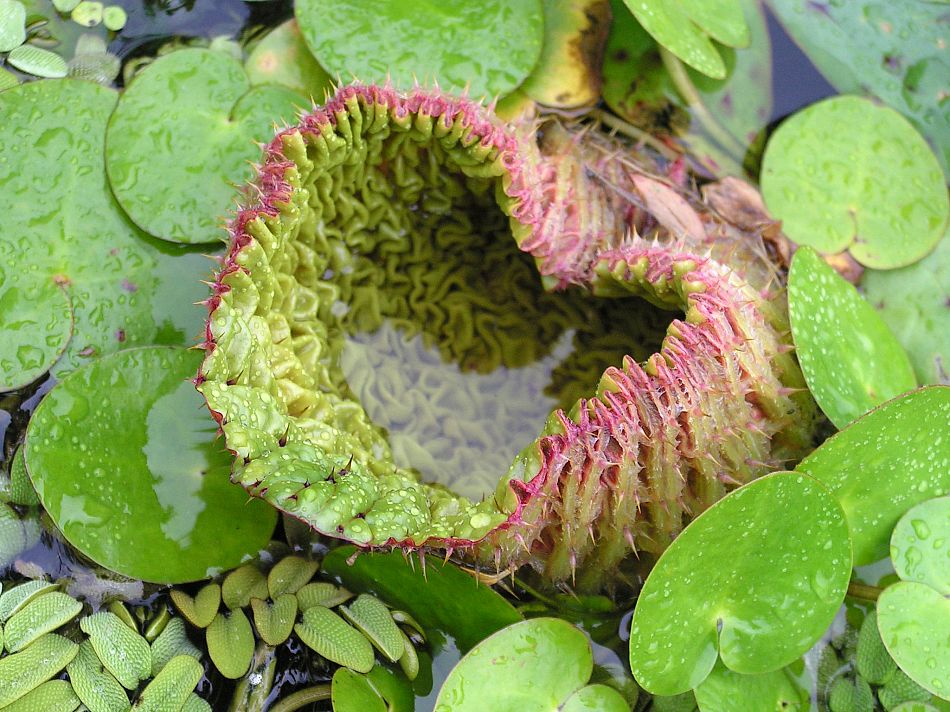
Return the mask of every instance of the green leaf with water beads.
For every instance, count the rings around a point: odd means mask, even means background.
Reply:
[[[338,576],[345,585],[355,590],[370,592],[394,606],[408,611],[426,630],[430,642],[437,651],[443,647],[446,633],[454,638],[458,648],[464,652],[489,635],[521,619],[521,614],[493,589],[480,583],[453,565],[435,557],[426,557],[424,568],[420,561],[407,561],[400,552],[362,554],[350,565],[346,562],[356,549],[351,546],[342,546],[331,551],[323,561],[323,570],[330,575]]]
[[[267,84],[281,84],[320,104],[324,99],[325,93],[331,90],[332,83],[329,75],[312,56],[302,37],[296,20],[291,19],[274,28],[256,44],[250,52],[243,66],[252,85]]]
[[[852,95],[825,100],[799,112],[782,124],[769,141],[763,160],[761,183],[763,196],[771,213],[783,222],[783,231],[796,243],[811,246],[825,254],[847,251],[862,265],[882,269],[896,268],[915,262],[932,250],[946,229],[950,208],[942,170],[923,137],[898,112]]]
[[[695,690],[695,698],[701,712],[730,712],[734,710],[783,710],[788,712],[808,710],[808,693],[797,684],[785,668],[765,673],[750,675],[739,673],[729,670],[719,660],[709,675]]]
[[[163,630],[151,644],[151,676],[157,675],[172,658],[181,655],[188,655],[198,660],[201,658],[201,651],[193,645],[187,635],[184,623],[181,618],[172,618]]]
[[[288,639],[293,629],[298,609],[296,596],[290,593],[277,596],[271,603],[257,598],[251,600],[254,622],[255,626],[260,637],[269,645],[276,646],[281,644]]]
[[[122,686],[110,672],[105,669],[89,640],[85,640],[80,644],[78,653],[66,668],[69,678],[75,692],[91,712],[127,712],[130,708],[128,696]]]
[[[543,39],[543,14],[540,0],[522,0],[516,3],[489,0],[473,3],[466,0],[441,0],[437,11],[420,11],[416,5],[377,0],[302,0],[295,4],[295,14],[304,38],[318,61],[331,75],[348,81],[352,76],[364,82],[384,83],[389,77],[397,88],[410,89],[416,80],[429,86],[436,82],[444,89],[458,93],[467,87],[474,98],[507,95],[528,76],[540,57]]]
[[[123,94],[109,123],[106,157],[109,180],[118,201],[137,225],[156,237],[174,242],[195,243],[219,241],[221,218],[231,210],[235,186],[252,178],[249,164],[260,156],[256,143],[272,136],[275,123],[292,120],[308,100],[284,87],[264,86],[252,88],[240,62],[217,51],[189,48],[160,57],[141,72]],[[147,132],[140,130],[143,125],[150,126]]]
[[[891,533],[901,516],[915,504],[950,492],[950,441],[946,433],[946,424],[950,419],[950,386],[930,386],[889,402],[865,415],[831,438],[798,465],[796,469],[820,480],[838,499],[846,515],[852,539],[855,566],[871,564],[887,555]]]
[[[34,598],[8,619],[4,627],[5,649],[10,652],[17,652],[33,642],[41,636],[58,628],[74,618],[82,610],[82,604],[67,594],[57,591],[50,591]]]
[[[198,282],[211,271],[208,259],[150,239],[135,229],[116,204],[106,180],[103,155],[106,122],[116,103],[116,92],[83,80],[29,82],[0,94],[0,192],[4,197],[4,229],[0,235],[0,263],[63,284],[72,304],[75,322],[73,337],[55,369],[75,368],[91,355],[102,355],[130,346],[161,343],[190,344],[201,328],[202,310],[183,306],[207,297],[205,287]],[[47,336],[41,329],[33,332],[34,343]],[[31,145],[31,151],[18,150],[21,145]]]
[[[631,707],[620,693],[612,687],[602,684],[591,684],[580,689],[568,698],[561,708],[559,712],[629,712]]]
[[[315,582],[306,585],[296,592],[299,610],[303,611],[316,605],[321,605],[328,608],[332,608],[345,602],[353,597],[353,593],[345,589],[326,582]]]
[[[221,603],[221,586],[216,583],[209,583],[201,588],[194,598],[178,589],[173,589],[170,594],[172,600],[179,612],[193,625],[199,628],[205,628],[211,623],[218,611]]]
[[[5,622],[13,615],[38,596],[50,591],[59,590],[58,584],[39,579],[21,584],[7,590],[0,597],[0,622]]]
[[[10,472],[10,487],[9,494],[11,503],[27,506],[39,505],[39,501],[25,466],[25,452],[23,447],[19,447],[15,453],[11,463]]]
[[[151,673],[151,656],[149,644],[141,635],[133,631],[111,612],[101,612],[80,619],[80,629],[88,635],[93,648],[106,669],[127,689],[134,690],[140,681],[147,679]]]
[[[904,514],[895,527],[890,542],[890,555],[896,572],[901,579],[929,585],[943,595],[950,595],[950,497],[944,496],[925,501],[913,507]]]
[[[27,426],[26,463],[43,504],[66,538],[90,558],[114,571],[143,580],[170,583],[197,580],[234,565],[266,545],[277,516],[265,503],[248,503],[243,492],[229,483],[230,459],[215,441],[215,425],[199,407],[200,398],[189,381],[197,369],[200,354],[167,346],[128,350],[96,361],[66,376],[41,402]]]
[[[179,655],[171,659],[160,672],[145,688],[133,706],[137,712],[179,712],[201,679],[204,672],[202,665],[193,657],[188,655]]]
[[[368,594],[360,594],[351,604],[340,608],[340,613],[369,639],[372,644],[387,658],[392,662],[399,660],[404,653],[404,636],[396,624],[388,608],[378,599]]]
[[[368,672],[373,667],[375,659],[372,646],[365,636],[347,623],[337,614],[322,606],[314,606],[303,612],[301,622],[296,625],[294,629],[301,641],[320,655],[331,661],[359,672]]]
[[[0,52],[8,52],[22,45],[26,39],[25,25],[26,17],[26,11],[24,5],[18,0],[0,0]]]
[[[7,62],[12,66],[26,73],[43,78],[61,78],[67,76],[67,65],[64,59],[57,54],[39,47],[24,44],[12,50],[7,56]]]
[[[80,705],[80,701],[69,682],[64,680],[50,680],[40,685],[10,705],[3,708],[4,712],[36,712],[40,710],[44,712],[72,712]]]
[[[116,32],[121,30],[125,25],[128,19],[126,11],[122,7],[117,5],[105,7],[103,11],[103,23],[108,30]]]
[[[315,560],[310,560],[297,556],[285,556],[273,566],[267,577],[267,585],[270,598],[275,600],[280,596],[287,593],[293,594],[309,582],[319,568],[319,562]]]
[[[63,288],[52,279],[27,273],[13,264],[0,265],[0,323],[4,324],[4,337],[0,342],[0,392],[18,389],[34,381],[50,368],[64,351],[72,334],[73,324],[71,304]]]
[[[44,636],[20,652],[0,658],[0,708],[12,703],[57,674],[68,665],[78,652],[79,645],[59,635],[51,633]]]
[[[950,230],[940,241],[934,251],[917,263],[900,269],[884,271],[865,270],[861,283],[868,301],[878,310],[884,321],[907,352],[919,381],[923,383],[950,383],[950,311],[947,307],[950,302]]]
[[[879,630],[885,646],[898,665],[912,680],[939,697],[950,698],[950,656],[946,655],[947,643],[950,638],[950,598],[925,584],[902,581],[887,588],[879,597],[877,610]]]
[[[254,653],[255,639],[250,623],[241,608],[228,612],[219,612],[206,630],[207,649],[212,661],[221,674],[230,679],[238,679],[246,673],[250,665]]]
[[[246,564],[228,573],[221,586],[221,598],[227,608],[233,610],[248,606],[253,598],[265,599],[269,594],[267,579],[254,564]]]
[[[851,568],[850,542],[844,514],[832,495],[813,478],[794,473],[774,473],[737,489],[699,516],[673,542],[651,572],[639,596],[632,622],[630,644],[630,664],[638,683],[654,694],[675,695],[696,687],[708,676],[719,656],[730,670],[747,674],[767,673],[785,666],[803,654],[817,640],[833,618],[844,597]]]
[[[788,297],[792,333],[802,371],[815,400],[828,417],[838,428],[842,428],[874,407],[915,387],[916,381],[908,356],[873,308],[811,248],[802,247],[795,253],[789,274]]]
[[[331,686],[331,699],[334,712],[387,712],[387,704],[373,686],[366,676],[344,667],[338,669],[333,676]]]
[[[591,648],[583,633],[566,621],[553,618],[537,618],[512,625],[492,635],[472,648],[450,672],[439,693],[435,706],[436,712],[479,712],[483,710],[539,710],[557,709],[589,680],[593,667]],[[518,679],[518,684],[499,684],[500,680]]]

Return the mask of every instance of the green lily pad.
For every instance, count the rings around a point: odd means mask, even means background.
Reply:
[[[889,402],[865,415],[831,438],[799,464],[796,469],[820,480],[838,499],[846,515],[851,533],[855,566],[867,565],[887,556],[891,533],[900,518],[909,508],[922,501],[950,493],[950,441],[947,437],[946,424],[950,419],[950,386],[930,386]]]
[[[331,686],[331,699],[334,712],[387,712],[387,706],[384,700],[366,676],[344,667],[338,669],[333,676]]]
[[[573,694],[560,709],[560,712],[629,712],[630,706],[622,695],[615,688],[601,684],[592,684],[584,687]]]
[[[810,390],[821,409],[838,428],[842,428],[875,406],[916,387],[916,380],[908,356],[873,308],[811,248],[803,247],[795,253],[789,274],[788,297],[792,334],[802,371]]]
[[[885,646],[898,665],[912,680],[939,697],[950,698],[950,657],[947,653],[947,643],[950,639],[950,598],[924,584],[903,581],[892,585],[883,592],[878,601],[878,625]]]
[[[884,271],[866,269],[861,282],[867,299],[878,311],[889,328],[908,353],[918,379],[922,383],[950,383],[950,311],[947,307],[950,302],[950,232],[948,232],[933,251],[918,263],[899,269]]]
[[[322,606],[315,606],[303,611],[302,620],[294,629],[301,641],[320,655],[333,662],[363,673],[369,672],[373,667],[375,659],[372,646],[365,636],[347,623],[337,614]]]
[[[442,0],[423,9],[412,3],[391,2],[387,0],[301,0],[295,4],[295,14],[304,38],[318,61],[330,74],[346,81],[353,77],[364,82],[382,82],[389,79],[399,88],[410,89],[416,80],[427,85],[437,82],[444,89],[457,93],[468,87],[472,97],[493,97],[508,94],[526,78],[539,60],[543,39],[543,14],[541,0],[520,0],[514,3],[497,0],[485,0],[473,3],[468,0]]]
[[[200,398],[189,381],[201,359],[197,352],[171,347],[130,349],[96,361],[66,376],[41,402],[28,426],[26,446],[27,466],[41,501],[64,536],[90,558],[113,571],[148,581],[171,583],[202,579],[236,564],[265,545],[277,519],[272,507],[248,502],[243,492],[229,483],[230,458],[214,439],[214,424],[200,408]]]
[[[902,580],[927,584],[944,595],[950,595],[950,497],[939,497],[921,503],[913,507],[904,514],[895,527],[890,542],[890,555],[896,572]]]
[[[8,52],[18,47],[24,43],[26,38],[25,26],[26,16],[26,10],[23,4],[17,0],[0,0],[0,52]]]
[[[821,101],[796,114],[782,124],[770,139],[763,160],[761,182],[763,196],[771,213],[783,222],[783,231],[796,243],[810,246],[828,255],[846,250],[862,265],[886,270],[914,263],[932,250],[946,229],[950,208],[943,174],[934,154],[914,127],[896,111],[859,97],[845,96]]]
[[[400,552],[361,554],[351,566],[347,561],[356,549],[351,545],[332,550],[323,561],[323,570],[330,575],[338,576],[346,586],[354,590],[372,592],[391,605],[409,612],[426,630],[428,639],[437,651],[443,647],[445,633],[451,635],[462,652],[469,649],[487,636],[521,619],[521,615],[500,595],[451,564],[434,557],[425,557],[425,571],[419,561],[410,564]]]
[[[223,676],[230,679],[242,678],[249,669],[254,654],[255,640],[250,623],[242,610],[238,609],[227,613],[219,612],[206,631],[206,637],[208,652],[214,665]]]
[[[769,5],[788,33],[828,81],[842,94],[870,93],[907,116],[939,151],[944,171],[950,166],[950,128],[945,101],[946,78],[950,69],[946,31],[945,3],[913,0],[849,0],[845,2],[810,2],[806,0],[773,0]]]
[[[103,11],[103,23],[108,30],[116,32],[119,31],[126,25],[128,18],[126,11],[120,6],[115,5],[105,7]]]
[[[79,645],[61,636],[52,633],[44,636],[20,652],[0,658],[0,708],[12,703],[57,674],[71,662],[78,652]]]
[[[248,55],[244,67],[252,85],[267,84],[278,84],[288,87],[306,97],[311,97],[315,103],[322,103],[327,92],[332,91],[332,81],[329,75],[313,57],[304,41],[296,20],[291,19],[276,27],[257,43]]]
[[[275,123],[292,120],[307,100],[285,87],[269,86],[252,87],[239,61],[220,52],[192,47],[162,56],[145,68],[124,92],[109,123],[106,150],[108,176],[116,198],[135,223],[154,236],[174,242],[205,243],[222,239],[221,220],[230,211],[235,197],[235,186],[251,178],[250,162],[259,158],[260,150],[256,143],[273,135]]]
[[[742,674],[729,670],[719,661],[706,679],[694,691],[697,704],[701,712],[731,712],[735,710],[776,711],[792,712],[809,710],[809,694],[798,685],[790,674],[784,669],[753,675]]]
[[[80,619],[80,629],[88,635],[94,651],[105,667],[126,689],[135,690],[139,682],[148,678],[151,673],[151,657],[149,643],[140,635],[131,629],[117,616],[110,612],[100,612]]]
[[[527,712],[557,710],[574,693],[587,683],[593,669],[592,655],[589,643],[583,633],[566,621],[553,618],[538,618],[514,624],[492,635],[472,648],[450,672],[439,693],[435,706],[436,712],[480,712],[485,709],[500,712]]]
[[[91,356],[107,354],[131,346],[150,344],[190,345],[202,328],[203,310],[189,305],[208,296],[200,280],[210,273],[211,262],[202,256],[148,238],[130,223],[112,197],[105,175],[103,152],[106,123],[118,97],[115,91],[81,80],[29,82],[0,94],[0,195],[4,195],[4,228],[0,233],[0,266],[17,265],[17,270],[63,285],[72,305],[75,320],[73,336],[55,371],[75,368]],[[31,332],[33,343],[41,343],[48,334],[39,328]],[[32,146],[30,151],[18,150],[23,145]]]
[[[815,479],[794,473],[774,473],[739,488],[695,519],[673,542],[651,572],[639,596],[632,622],[630,642],[630,666],[640,685],[654,694],[675,695],[696,687],[706,679],[719,656],[730,670],[750,675],[774,671],[794,661],[813,645],[834,617],[844,597],[852,565],[847,525],[839,504]]]
[[[44,78],[61,78],[66,76],[68,70],[66,61],[56,53],[28,44],[23,44],[11,51],[7,56],[7,63],[23,72]]]

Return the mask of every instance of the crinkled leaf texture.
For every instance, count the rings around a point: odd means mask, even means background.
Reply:
[[[788,324],[767,266],[754,249],[756,240],[709,211],[695,217],[704,234],[683,234],[627,200],[644,180],[631,161],[615,158],[621,147],[590,135],[583,141],[556,123],[547,124],[541,147],[531,127],[506,125],[474,102],[422,89],[403,95],[385,86],[348,85],[294,128],[284,129],[265,150],[254,197],[231,224],[231,245],[208,300],[207,351],[197,382],[235,457],[234,481],[325,534],[366,546],[457,549],[500,567],[531,562],[552,580],[575,579],[580,588],[597,588],[633,547],[660,552],[689,520],[733,488],[802,455],[809,446],[814,410],[794,360],[782,340]],[[546,288],[579,290],[600,298],[637,296],[686,316],[670,323],[661,349],[641,365],[629,357],[609,369],[569,411],[554,411],[539,438],[526,446],[492,496],[475,503],[442,487],[422,483],[414,472],[394,463],[387,434],[354,397],[339,364],[343,318],[352,311],[377,325],[381,304],[375,286],[360,292],[353,251],[385,262],[389,256],[430,249],[423,228],[429,216],[460,221],[467,220],[452,244],[458,254],[483,225],[494,224],[534,261]],[[651,229],[656,242],[628,237]],[[446,265],[422,263],[418,270],[443,269]]]

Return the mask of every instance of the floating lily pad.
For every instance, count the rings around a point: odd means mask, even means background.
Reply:
[[[759,479],[733,492],[698,517],[676,538],[652,570],[638,598],[631,629],[630,660],[635,679],[648,691],[662,695],[676,695],[696,687],[707,678],[719,655],[730,670],[752,675],[774,671],[792,662],[812,646],[833,619],[843,599],[852,567],[847,525],[839,504],[815,479],[794,473],[777,473]]]
[[[391,605],[408,611],[425,628],[431,643],[438,651],[444,643],[446,633],[452,636],[461,650],[467,650],[489,635],[521,619],[521,615],[500,595],[453,565],[434,557],[427,557],[424,572],[419,561],[406,561],[400,552],[361,554],[351,566],[347,561],[356,549],[350,545],[332,550],[323,561],[323,570],[328,574],[338,576],[345,585],[355,590],[373,592]]]
[[[286,86],[317,103],[322,103],[327,92],[332,90],[331,78],[313,57],[302,37],[296,20],[291,19],[271,30],[251,51],[244,65],[251,84],[278,84]]]
[[[806,0],[772,0],[769,5],[790,35],[827,80],[841,93],[869,93],[876,96],[909,118],[940,152],[944,171],[950,166],[950,126],[946,106],[946,78],[950,69],[946,36],[946,8],[943,2],[920,2],[916,0],[849,0],[845,2],[810,2]]]
[[[523,0],[513,3],[502,0],[444,0],[423,10],[415,4],[377,0],[301,0],[295,4],[295,14],[304,38],[318,61],[331,75],[347,81],[354,77],[363,82],[382,82],[390,78],[398,88],[410,89],[416,80],[429,85],[436,81],[444,89],[458,93],[468,86],[470,95],[477,98],[509,94],[528,76],[540,57],[543,39],[543,12],[540,0]]]
[[[334,712],[387,712],[387,705],[383,699],[366,676],[344,667],[337,670],[333,676],[331,686],[332,705]]]
[[[878,626],[885,646],[898,665],[912,680],[939,697],[950,698],[950,657],[947,653],[947,642],[950,638],[950,598],[925,584],[903,581],[892,585],[883,592],[878,601]]]
[[[602,684],[592,684],[584,687],[573,694],[560,709],[560,712],[628,712],[631,708],[623,696],[615,688]]]
[[[890,555],[896,572],[902,580],[927,584],[944,595],[950,595],[950,497],[939,497],[921,503],[913,507],[904,514],[894,529],[890,543]]]
[[[249,669],[254,654],[255,640],[250,623],[242,610],[238,609],[227,613],[219,612],[206,631],[206,638],[209,655],[215,666],[224,677],[231,679],[241,678]]]
[[[860,566],[872,563],[887,556],[890,536],[899,519],[909,508],[922,501],[950,493],[950,441],[947,437],[946,425],[950,418],[950,386],[934,386],[921,389],[889,402],[865,415],[831,438],[798,465],[796,469],[817,478],[838,498],[847,518],[852,538],[855,565]]]
[[[900,267],[915,262],[931,251],[944,232],[950,211],[944,177],[934,154],[914,127],[896,111],[853,96],[830,98],[802,110],[783,123],[770,139],[763,160],[761,180],[763,196],[771,213],[783,222],[783,231],[794,241],[828,254],[848,250],[857,261],[868,267],[884,269]]]
[[[436,712],[479,712],[490,709],[499,712],[529,712],[559,709],[570,696],[586,684],[594,667],[590,645],[582,632],[566,621],[553,618],[537,618],[512,625],[494,634],[472,648],[450,672],[439,693],[435,706]]]
[[[18,389],[34,381],[50,368],[64,351],[72,333],[72,312],[69,300],[61,286],[48,277],[37,279],[11,265],[0,265],[0,321],[3,325],[4,336],[0,343],[0,392]]]
[[[0,52],[8,52],[18,47],[24,43],[26,38],[25,26],[26,12],[24,5],[18,0],[0,0]]]
[[[787,712],[804,711],[809,709],[809,694],[799,686],[785,669],[754,675],[741,674],[730,670],[719,661],[706,679],[695,690],[695,698],[701,712],[731,712],[735,710],[781,710]]]
[[[792,334],[802,371],[810,390],[821,409],[838,428],[842,428],[872,408],[915,387],[916,381],[908,356],[873,308],[811,248],[803,247],[795,253],[789,274],[788,297]]]
[[[292,120],[307,100],[285,87],[269,86],[252,87],[239,61],[213,50],[191,48],[164,55],[146,67],[125,90],[109,123],[106,150],[106,161],[109,179],[117,199],[135,223],[154,236],[174,242],[189,243],[213,242],[222,238],[221,225],[235,198],[235,186],[252,178],[249,163],[259,158],[260,150],[256,144],[274,134],[274,125]]]
[[[950,231],[940,241],[934,251],[917,263],[900,269],[884,271],[866,269],[861,282],[867,299],[879,312],[887,325],[908,353],[918,379],[922,383],[950,383],[950,268]]]
[[[214,423],[200,407],[200,398],[188,380],[196,371],[201,356],[196,352],[170,347],[132,349],[99,360],[66,376],[41,402],[27,428],[26,464],[43,505],[68,540],[93,560],[124,575],[149,581],[170,583],[201,579],[237,564],[266,545],[277,516],[267,504],[248,503],[244,493],[229,482],[230,459],[215,440]]]
[[[81,80],[29,82],[0,94],[0,195],[4,195],[4,228],[0,233],[0,264],[63,285],[72,304],[75,322],[73,337],[55,369],[59,371],[76,367],[91,357],[142,344],[191,344],[202,328],[203,310],[189,305],[208,296],[200,280],[210,273],[211,262],[202,256],[151,239],[133,227],[113,199],[104,173],[103,150],[106,123],[118,97],[115,91]],[[33,343],[41,343],[48,334],[41,329],[31,332]]]

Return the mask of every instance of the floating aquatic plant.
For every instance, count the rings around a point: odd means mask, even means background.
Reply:
[[[634,548],[659,553],[689,520],[734,487],[803,454],[809,445],[813,410],[782,334],[788,324],[773,296],[779,288],[751,238],[707,211],[701,216],[676,191],[616,156],[619,145],[591,145],[551,123],[539,148],[532,134],[504,125],[475,103],[419,89],[405,96],[387,88],[351,85],[295,127],[282,131],[267,148],[257,183],[259,198],[231,224],[231,246],[208,302],[207,357],[196,380],[237,459],[232,479],[323,533],[367,546],[436,547],[465,552],[502,567],[532,562],[550,579],[595,588]],[[638,296],[686,316],[668,326],[661,350],[640,364],[618,353],[585,383],[554,411],[536,442],[525,447],[492,496],[475,503],[437,485],[420,483],[417,473],[395,460],[389,439],[357,397],[359,385],[346,374],[347,334],[385,336],[388,325],[450,354],[464,371],[517,366],[550,352],[561,327],[521,318],[533,306],[510,283],[538,282],[569,293],[541,296],[546,305],[580,299],[589,311],[618,297]],[[511,301],[502,310],[490,302],[495,292]],[[540,275],[522,270],[532,257]],[[638,231],[666,241],[655,243],[637,237]]]

